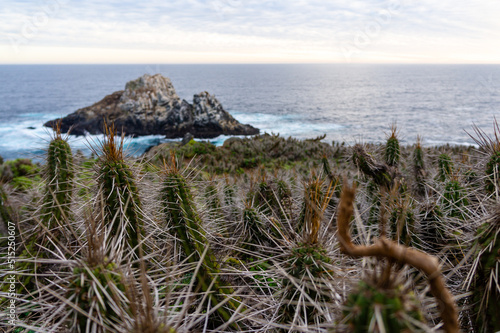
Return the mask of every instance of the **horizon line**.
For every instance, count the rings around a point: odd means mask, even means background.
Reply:
[[[52,65],[56,66],[75,65],[150,65],[148,66],[155,65],[347,65],[351,66],[362,65],[500,65],[500,62],[496,63],[473,63],[465,62],[449,63],[431,62],[427,63],[417,62],[408,63],[404,62],[356,62],[352,63],[346,62],[288,62],[276,63],[272,62],[266,63],[262,62],[234,63],[230,62],[224,63],[215,63],[211,62],[203,63],[196,63],[198,62],[188,63],[175,62],[167,63],[150,63],[146,62],[144,63],[0,63],[0,66],[20,65],[24,65],[28,66],[33,65]]]

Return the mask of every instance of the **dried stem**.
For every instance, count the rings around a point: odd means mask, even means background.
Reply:
[[[425,273],[429,281],[431,292],[436,299],[440,307],[444,330],[449,333],[456,333],[460,331],[459,327],[457,310],[452,295],[446,287],[443,277],[441,273],[438,260],[434,257],[423,252],[396,243],[384,237],[378,238],[372,246],[366,246],[354,245],[351,240],[349,229],[349,223],[353,213],[353,207],[355,195],[355,186],[349,187],[346,180],[344,184],[337,216],[338,238],[342,252],[354,257],[384,257],[403,264],[407,264],[416,268]]]

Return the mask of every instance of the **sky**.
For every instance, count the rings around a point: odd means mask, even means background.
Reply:
[[[500,0],[392,0],[388,1],[370,0],[158,0],[139,1],[91,0],[84,1],[62,0],[1,0],[0,5],[0,64],[130,64],[205,63],[480,63],[500,63]]]

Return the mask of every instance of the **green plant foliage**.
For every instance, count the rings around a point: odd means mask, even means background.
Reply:
[[[123,228],[127,235],[126,241],[132,248],[136,248],[140,242],[140,236],[142,233],[142,220],[141,205],[135,180],[129,167],[124,160],[115,160],[117,161],[103,159],[99,162],[98,177],[98,181],[103,193],[106,224],[110,227],[113,235],[120,235]]]
[[[279,218],[283,221],[290,221],[292,218],[292,193],[291,189],[289,185],[285,180],[281,179],[276,182],[276,192],[279,202],[279,207],[277,204],[276,208]]]
[[[400,150],[399,141],[395,135],[395,133],[393,133],[388,139],[386,144],[385,155],[385,160],[388,166],[396,166],[399,164],[400,158]]]
[[[256,210],[251,206],[247,204],[244,210],[243,209],[242,219],[244,230],[243,232],[244,236],[244,240],[242,244],[242,249],[246,250],[242,255],[244,259],[253,260],[257,254],[262,252],[262,249],[269,245],[271,241],[269,230],[267,230],[264,224],[261,220]]]
[[[31,293],[36,294],[38,288],[35,280],[35,276],[40,267],[40,264],[33,261],[36,259],[42,259],[46,258],[45,252],[39,251],[36,245],[36,237],[33,236],[28,239],[26,243],[21,246],[17,245],[17,249],[22,249],[21,253],[20,255],[16,256],[15,271],[16,285],[15,292],[18,295],[26,295]],[[4,283],[1,288],[1,291],[7,294],[12,293],[12,290],[9,290],[10,284]],[[7,300],[6,298],[0,297],[0,306],[5,304]]]
[[[50,229],[53,223],[61,223],[64,219],[69,220],[70,216],[70,206],[72,198],[74,173],[73,166],[73,159],[71,149],[67,141],[58,136],[50,142],[47,155],[47,161],[44,172],[44,176],[46,184],[41,213],[41,221]]]
[[[367,192],[369,199],[371,202],[371,206],[369,211],[368,224],[371,225],[377,225],[380,220],[380,215],[381,197],[379,187],[371,180],[369,180],[367,186]]]
[[[401,206],[395,208],[392,212],[389,220],[391,225],[392,232],[398,242],[407,246],[414,246],[418,243],[418,239],[415,232],[415,217],[413,212],[410,207],[406,208]]]
[[[5,192],[2,184],[0,184],[0,216],[2,223],[4,226],[4,230],[9,230],[8,226],[8,222],[14,222],[12,219],[12,209],[8,203],[8,198],[6,192]],[[17,231],[16,234],[18,234]]]
[[[207,204],[209,211],[209,215],[211,219],[222,219],[221,202],[219,197],[219,193],[216,185],[215,182],[210,182],[207,186],[205,190],[205,196]]]
[[[171,143],[150,149],[151,164],[133,163],[123,156],[122,145],[107,136],[95,157],[88,159],[77,153],[72,158],[68,143],[56,139],[50,144],[47,162],[42,168],[43,180],[38,180],[38,166],[27,160],[8,161],[0,165],[0,172],[6,182],[0,185],[0,223],[14,218],[17,224],[16,300],[22,325],[49,330],[144,333],[173,332],[172,326],[180,332],[216,331],[277,332],[282,331],[323,332],[332,329],[361,332],[403,332],[417,331],[425,313],[429,324],[439,325],[438,308],[429,298],[428,287],[421,275],[405,268],[398,259],[379,259],[384,254],[374,254],[376,261],[355,261],[341,254],[341,243],[334,239],[340,229],[332,223],[339,215],[339,178],[345,179],[344,188],[354,179],[360,194],[352,207],[356,221],[347,227],[357,230],[351,242],[362,247],[383,228],[377,225],[382,222],[388,237],[380,237],[375,245],[389,244],[389,238],[437,255],[446,270],[446,283],[451,293],[463,301],[459,309],[464,331],[483,333],[498,330],[494,325],[498,307],[498,231],[491,231],[491,221],[476,234],[476,221],[498,204],[492,194],[496,179],[477,172],[479,165],[488,165],[490,176],[496,173],[496,160],[488,164],[489,154],[465,147],[438,147],[404,146],[391,142],[350,147],[313,140],[286,139],[275,135],[262,135],[242,139],[230,138],[221,148],[206,142]],[[446,167],[437,163],[424,163],[424,153],[437,157],[443,150],[451,153],[441,164],[462,160],[460,168]],[[47,241],[40,229],[60,230],[61,236],[54,239],[55,249]],[[170,164],[161,158],[170,148],[175,160]],[[443,183],[427,177],[439,173],[443,176]],[[371,262],[377,265],[372,275],[365,273]],[[351,292],[347,280],[361,284]],[[388,262],[392,269],[384,271],[379,264]],[[2,292],[0,306],[10,299]],[[0,276],[10,274],[0,267]],[[404,278],[406,284],[391,283]],[[340,303],[344,297],[348,300],[343,308]],[[66,222],[54,227],[55,220]],[[0,258],[7,259],[3,248]],[[384,283],[376,279],[384,274]],[[180,172],[179,163],[187,167]]]
[[[451,180],[446,183],[443,196],[444,200],[443,206],[448,216],[460,218],[464,219],[466,216],[464,213],[464,209],[469,203],[464,189],[461,185],[458,180]]]
[[[197,156],[214,153],[216,148],[214,145],[209,142],[204,142],[196,141],[192,139],[185,145],[180,146],[176,151],[176,155],[180,157],[185,157],[183,158],[191,159],[195,156]]]
[[[32,161],[28,159],[14,159],[16,160],[7,161],[2,165],[0,165],[0,173],[1,171],[0,181],[7,183],[10,182],[13,187],[18,190],[22,191],[26,191],[32,188],[40,179],[39,173],[40,169],[38,165],[32,163]]]
[[[37,165],[33,164],[31,160],[22,158],[24,159],[18,159],[7,161],[2,165],[2,179],[5,181],[9,181],[14,178],[21,177],[30,177],[38,174],[40,170]]]
[[[286,262],[285,270],[288,276],[282,280],[282,305],[279,310],[280,318],[280,322],[284,324],[292,324],[298,318],[302,318],[301,321],[309,324],[315,323],[319,319],[323,320],[317,307],[323,307],[331,301],[331,291],[327,281],[333,277],[333,271],[331,267],[331,260],[328,256],[326,251],[318,244],[299,243],[291,251]]]
[[[396,193],[397,197],[393,199],[392,205],[392,209],[390,213],[389,220],[390,229],[394,240],[401,244],[408,246],[414,246],[420,242],[417,236],[415,227],[416,221],[414,211],[414,203],[412,198],[407,191],[402,193]]]
[[[323,169],[324,174],[329,178],[333,176],[333,174],[331,170],[330,164],[326,155],[324,155],[321,160],[322,161]]]
[[[271,266],[268,261],[258,261],[254,262],[254,260],[250,258],[249,263],[249,271],[255,273],[251,276],[257,281],[257,284],[261,287],[274,288],[278,288],[279,285],[277,280],[274,278],[269,276],[266,273],[270,271]]]
[[[139,246],[143,233],[143,222],[144,218],[142,212],[138,189],[135,178],[130,167],[124,158],[123,151],[123,136],[120,143],[115,142],[115,132],[114,127],[106,128],[107,133],[101,147],[102,153],[95,165],[97,175],[96,176],[99,190],[101,195],[98,201],[102,205],[103,217],[105,226],[111,231],[111,235],[120,239],[128,245],[129,249],[134,249],[137,259],[139,256]]]
[[[67,288],[67,298],[73,304],[68,306],[72,315],[69,320],[72,327],[78,327],[80,332],[108,332],[101,323],[110,326],[120,322],[122,314],[117,311],[116,305],[120,302],[121,294],[125,293],[125,287],[122,276],[116,269],[116,265],[112,262],[105,264],[99,264],[94,267],[82,266],[74,269]]]
[[[263,181],[259,183],[257,189],[254,200],[254,204],[263,214],[268,215],[272,215],[274,211],[278,206],[277,199],[273,190],[270,184],[264,179]]]
[[[282,169],[289,169],[299,165],[304,165],[306,161],[313,159],[320,160],[324,154],[329,157],[342,154],[343,146],[337,146],[335,151],[331,145],[321,142],[320,138],[309,140],[299,140],[291,137],[285,138],[276,135],[264,134],[246,138],[231,138],[225,141],[223,147],[218,147],[208,142],[198,142],[193,140],[186,145],[182,146],[176,143],[167,143],[154,148],[148,154],[154,157],[157,163],[161,164],[164,159],[172,149],[178,158],[182,157],[189,159],[196,155],[193,165],[203,167],[207,172],[219,174],[227,173],[234,174],[243,174],[247,170],[262,167],[271,170]]]
[[[368,177],[372,178],[375,183],[379,186],[385,186],[386,188],[390,188],[393,181],[393,177],[390,171],[388,166],[384,164],[377,163],[374,158],[365,151],[364,147],[358,144],[353,147],[353,159],[354,163],[358,168],[362,172]]]
[[[453,164],[451,157],[447,154],[443,154],[445,153],[439,155],[438,160],[438,180],[442,181],[444,182],[453,172],[454,165]]]
[[[366,281],[360,281],[356,290],[349,295],[343,313],[343,318],[342,322],[348,325],[349,332],[420,332],[424,332],[424,330],[419,328],[415,323],[422,323],[424,319],[420,309],[420,305],[412,292],[405,290],[400,286],[393,288],[383,288],[377,287]]]
[[[240,302],[231,295],[235,292],[230,286],[225,285],[220,278],[220,267],[209,245],[202,227],[200,218],[196,210],[192,195],[185,179],[173,165],[170,169],[166,170],[163,180],[161,201],[168,224],[172,226],[171,231],[176,238],[180,240],[181,252],[181,260],[187,259],[189,263],[197,264],[201,259],[203,263],[197,273],[196,277],[198,285],[202,292],[208,292],[211,306],[214,307],[226,298],[229,298],[225,306],[221,306],[216,309],[223,322],[229,322],[233,312],[239,307]],[[233,327],[239,327],[234,322]],[[220,322],[218,319],[213,321]],[[212,293],[216,290],[216,294]]]
[[[500,152],[495,152],[491,155],[486,167],[486,173],[487,177],[485,180],[486,186],[486,190],[490,193],[494,193],[496,189],[500,184]]]
[[[421,219],[420,220],[420,228],[421,230],[419,234],[422,242],[420,242],[426,246],[424,250],[434,253],[440,252],[444,246],[446,246],[449,240],[446,234],[446,228],[443,217],[443,214],[438,204],[432,202],[422,208],[420,212]]]
[[[232,220],[240,218],[239,217],[240,211],[238,207],[236,205],[236,185],[232,185],[228,183],[227,179],[225,185],[224,183],[223,191],[224,209],[226,212],[228,220]]]
[[[476,273],[473,290],[474,296],[476,319],[476,325],[479,332],[483,333],[500,331],[500,322],[497,318],[500,311],[500,288],[498,282],[500,270],[500,222],[495,214],[493,219],[484,223],[478,230],[478,236],[477,243],[479,247],[478,256],[479,265]]]
[[[325,194],[323,188],[323,183],[319,181],[309,181],[305,186],[304,192],[304,196],[298,221],[297,220],[296,231],[298,234],[302,234],[305,230],[306,225],[308,220],[316,220],[321,218],[322,211],[319,210],[323,203]]]
[[[417,138],[417,142],[415,148],[413,152],[413,162],[414,174],[416,185],[416,193],[420,195],[425,195],[425,178],[426,174],[423,149],[420,142],[420,138]]]

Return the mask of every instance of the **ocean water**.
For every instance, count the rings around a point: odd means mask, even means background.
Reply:
[[[0,155],[7,159],[19,157],[37,157],[43,152],[52,131],[42,126],[45,121],[66,115],[80,108],[93,104],[112,92],[123,89],[126,83],[146,73],[150,74],[161,73],[171,79],[179,96],[192,103],[192,95],[205,90],[213,94],[234,117],[243,123],[249,123],[265,132],[300,138],[312,138],[326,134],[325,141],[364,142],[383,142],[393,122],[397,124],[402,143],[411,144],[420,134],[425,145],[452,144],[474,144],[466,131],[472,132],[472,124],[476,125],[492,134],[494,119],[500,112],[500,65],[352,65],[340,64],[335,65],[16,65],[0,66]],[[160,135],[127,139],[128,151],[137,156],[150,146],[166,141]],[[87,153],[99,136],[85,137],[69,137],[73,148]],[[218,137],[210,141],[220,145],[228,137]]]

